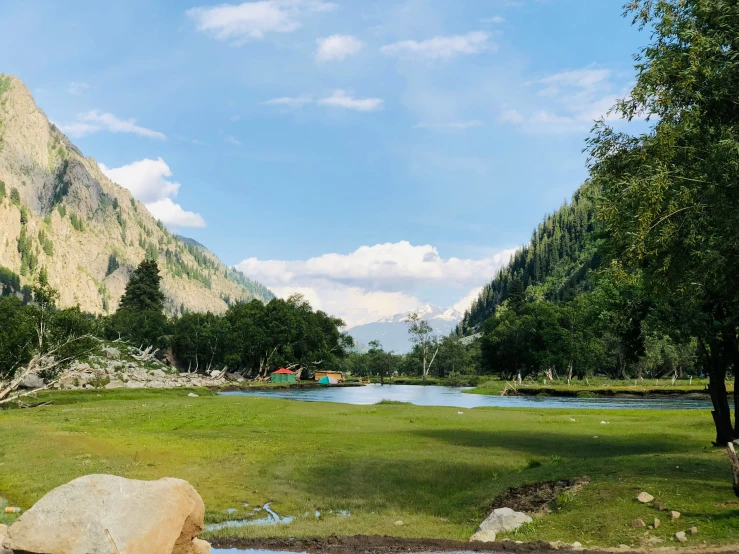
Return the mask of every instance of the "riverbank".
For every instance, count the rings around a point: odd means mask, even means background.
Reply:
[[[546,396],[570,398],[662,398],[671,397],[698,400],[711,400],[707,389],[709,380],[697,378],[676,380],[674,385],[670,379],[657,379],[637,381],[611,380],[596,378],[589,381],[574,381],[569,385],[564,381],[534,382],[525,380],[522,384],[496,379],[491,379],[482,383],[477,387],[464,391],[469,394],[524,396]],[[733,394],[733,383],[727,383],[729,394]]]
[[[510,489],[528,484],[587,476],[593,481],[575,494],[564,493],[551,501],[550,512],[508,536],[514,540],[580,542],[585,546],[643,545],[651,537],[671,546],[675,532],[695,526],[700,530],[688,543],[728,544],[735,539],[739,520],[739,504],[731,489],[731,474],[725,451],[709,447],[714,434],[709,414],[699,411],[648,411],[513,409],[465,409],[389,404],[366,406],[301,402],[249,397],[222,397],[203,389],[191,390],[135,390],[52,392],[38,398],[54,405],[0,411],[0,496],[25,510],[52,488],[86,473],[109,473],[140,479],[179,477],[193,484],[206,502],[208,523],[264,518],[265,503],[280,516],[292,516],[290,523],[228,527],[210,533],[206,538],[309,538],[362,535],[467,540],[487,514],[494,500]],[[634,500],[643,489],[670,509],[683,513],[679,520]],[[630,526],[636,518],[650,523],[657,516],[663,525],[652,531]]]

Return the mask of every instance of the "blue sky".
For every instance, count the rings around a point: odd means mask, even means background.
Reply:
[[[0,71],[17,75],[29,86],[42,110],[89,156],[94,157],[116,181],[129,188],[172,228],[205,243],[228,264],[236,264],[283,296],[299,290],[317,307],[342,316],[350,324],[367,322],[427,303],[463,307],[547,212],[555,210],[586,178],[582,148],[592,121],[627,91],[634,75],[632,56],[649,38],[623,19],[621,0],[409,0],[405,1],[281,0],[218,4],[206,0],[4,1],[0,23]]]

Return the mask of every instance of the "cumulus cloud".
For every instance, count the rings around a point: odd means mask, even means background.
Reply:
[[[343,90],[334,90],[333,95],[319,100],[318,103],[322,105],[360,111],[372,111],[380,109],[384,102],[381,98],[354,98],[350,96]]]
[[[441,61],[448,60],[461,55],[472,55],[495,50],[496,46],[490,42],[490,33],[475,31],[464,35],[438,36],[424,41],[406,40],[383,46],[380,51],[388,56],[405,59],[428,61]]]
[[[58,125],[59,129],[71,137],[80,138],[97,132],[106,131],[114,133],[126,133],[135,134],[140,136],[162,140],[167,139],[163,133],[156,131],[137,125],[135,119],[122,120],[110,113],[101,112],[98,110],[91,110],[91,111],[79,114],[75,122]]]
[[[144,203],[154,217],[161,220],[164,224],[176,227],[205,227],[205,221],[200,215],[194,212],[184,210],[180,205],[171,200],[176,197],[181,186],[179,182],[168,180],[174,174],[164,160],[160,156],[157,160],[147,159],[138,161],[116,168],[108,168],[103,164],[99,164],[102,171],[112,181],[128,189],[136,199]]]
[[[223,4],[215,6],[197,7],[187,10],[186,14],[195,24],[198,31],[208,34],[221,41],[232,41],[237,44],[242,44],[248,40],[261,39],[268,33],[290,33],[302,27],[302,19],[310,13],[331,11],[336,8],[336,4],[320,0],[262,0],[237,4]]]
[[[336,34],[325,38],[320,38],[316,40],[317,48],[315,55],[316,60],[320,62],[333,61],[341,61],[359,52],[363,48],[363,43],[355,37],[350,35],[340,35]]]
[[[486,258],[478,259],[442,258],[437,249],[430,245],[413,245],[408,241],[363,246],[348,254],[331,253],[305,260],[262,260],[249,257],[236,266],[239,270],[265,284],[279,296],[288,296],[295,291],[303,293],[315,307],[340,316],[351,326],[372,322],[380,318],[411,310],[419,306],[418,294],[421,287],[439,287],[468,290],[488,282],[499,268],[508,262],[514,250],[506,250]]]

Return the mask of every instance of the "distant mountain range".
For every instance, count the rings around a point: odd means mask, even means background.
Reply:
[[[370,341],[379,340],[385,350],[400,354],[409,352],[412,346],[409,340],[408,325],[405,321],[409,313],[402,313],[380,319],[372,323],[356,326],[348,329],[348,333],[352,336],[360,349],[366,349]],[[420,307],[416,310],[420,317],[429,323],[436,335],[443,336],[449,335],[456,327],[464,315],[453,308],[442,308],[429,305]]]

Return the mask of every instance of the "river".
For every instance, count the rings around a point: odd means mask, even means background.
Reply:
[[[665,410],[672,409],[711,410],[710,400],[688,399],[677,396],[673,397],[643,398],[636,399],[620,398],[571,398],[544,396],[534,397],[469,394],[464,391],[469,389],[439,386],[401,385],[384,385],[374,384],[360,387],[333,387],[302,389],[271,389],[220,393],[225,396],[252,396],[296,400],[310,402],[329,402],[359,405],[370,405],[386,400],[408,403],[421,406],[447,406],[461,408],[494,407],[523,408],[600,409],[642,409]]]

